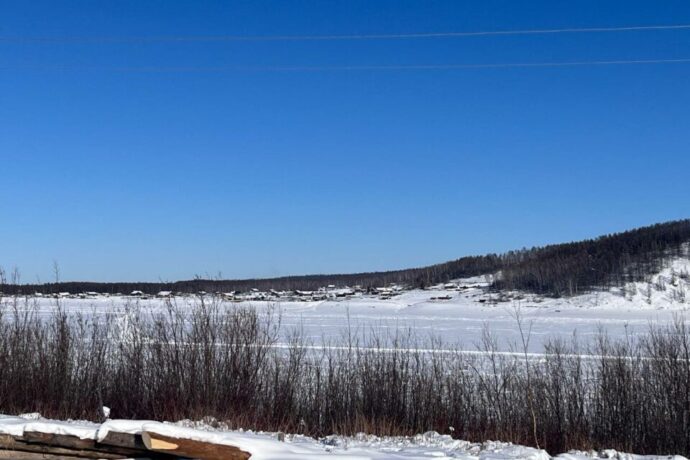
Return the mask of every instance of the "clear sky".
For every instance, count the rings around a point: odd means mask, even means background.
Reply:
[[[424,265],[464,256],[584,238],[690,215],[690,63],[516,68],[342,70],[343,66],[400,66],[666,59],[690,59],[690,29],[401,39],[236,41],[146,41],[135,37],[160,37],[390,34],[690,24],[690,1],[663,1],[352,1],[14,1],[0,0],[0,266],[20,268],[23,282],[49,281],[55,260],[65,280],[177,280],[200,276],[261,277],[294,274],[379,270]],[[279,70],[297,66],[316,66],[321,70]]]

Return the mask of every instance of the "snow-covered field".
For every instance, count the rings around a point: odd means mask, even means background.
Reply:
[[[481,443],[474,443],[453,439],[449,436],[431,432],[409,437],[383,437],[361,434],[351,437],[333,436],[317,439],[299,435],[284,435],[276,433],[262,433],[238,430],[230,431],[221,427],[214,428],[207,422],[182,421],[175,423],[163,423],[148,421],[112,420],[99,424],[72,421],[66,422],[42,419],[39,414],[28,414],[17,417],[0,415],[0,433],[19,437],[26,431],[75,436],[82,439],[103,440],[109,431],[135,434],[144,431],[151,431],[173,437],[192,439],[205,442],[233,445],[252,454],[252,460],[327,460],[332,459],[355,460],[418,460],[429,459],[502,460],[548,460],[552,458],[567,460],[585,460],[595,458],[611,458],[623,460],[662,459],[684,460],[683,456],[643,456],[620,453],[614,450],[593,451],[587,452],[573,451],[552,456],[543,450],[508,443],[488,441]]]
[[[520,338],[516,317],[518,309],[524,324],[531,325],[530,352],[541,353],[546,339],[557,337],[570,338],[575,334],[582,345],[602,330],[614,337],[645,333],[651,324],[663,325],[675,320],[690,320],[685,316],[690,303],[690,260],[679,259],[646,282],[628,284],[624,288],[559,299],[516,293],[490,293],[483,277],[457,280],[453,288],[441,286],[432,289],[403,291],[391,298],[362,294],[337,299],[301,301],[291,300],[241,302],[263,314],[280,316],[283,337],[297,328],[316,345],[344,346],[347,334],[356,335],[372,330],[381,333],[411,330],[422,340],[432,335],[441,338],[448,349],[458,347],[471,352],[476,351],[486,326],[495,335],[503,352],[517,351]],[[380,437],[362,434],[350,437],[336,436],[315,439],[303,436],[231,430],[216,421],[167,423],[131,421],[109,421],[102,425],[85,422],[59,422],[42,419],[37,413],[19,417],[0,416],[0,433],[20,436],[23,430],[75,435],[87,439],[97,439],[110,427],[121,431],[140,432],[144,427],[220,443],[231,443],[253,453],[253,459],[264,460],[321,459],[340,458],[349,460],[428,459],[506,460],[517,459],[544,460],[552,458],[567,460],[584,460],[592,458],[641,459],[685,457],[645,457],[612,451],[556,453],[500,442],[470,443],[432,432],[410,437]],[[2,303],[35,309],[42,315],[51,315],[58,304],[64,311],[107,317],[120,324],[125,323],[133,307],[148,312],[163,311],[170,302],[183,309],[198,308],[200,299],[196,296],[142,299],[129,296],[93,296],[89,298],[45,298],[32,296],[21,298],[4,297]],[[221,308],[233,308],[236,303],[209,296],[205,301],[220,302]]]
[[[486,326],[496,336],[502,350],[509,351],[521,341],[515,317],[516,308],[520,309],[524,324],[531,324],[530,351],[538,353],[546,340],[556,337],[572,338],[575,333],[580,343],[585,343],[603,329],[613,337],[644,333],[651,324],[666,324],[678,317],[685,319],[685,313],[690,305],[690,280],[685,276],[690,270],[690,260],[677,259],[648,282],[631,283],[624,288],[558,299],[512,293],[500,299],[498,295],[487,292],[485,277],[456,280],[461,289],[408,290],[389,299],[382,299],[375,295],[360,294],[349,298],[314,301],[290,301],[280,300],[243,302],[238,305],[250,305],[260,312],[279,312],[284,333],[298,329],[316,345],[325,343],[336,346],[343,343],[344,336],[376,330],[380,333],[411,329],[422,341],[432,335],[440,337],[447,346],[475,350]],[[114,297],[101,296],[87,299],[66,298],[59,301],[64,310],[74,312],[122,315],[126,305],[154,310],[164,308],[168,300],[185,308],[193,308],[200,301],[195,297],[177,297],[170,300],[152,298],[144,300],[126,296]],[[55,309],[56,299],[30,298],[29,302],[47,314]],[[223,301],[229,308],[234,303]]]

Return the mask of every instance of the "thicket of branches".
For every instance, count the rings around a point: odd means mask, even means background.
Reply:
[[[128,293],[138,290],[151,295],[163,290],[183,293],[240,291],[245,292],[255,288],[261,290],[314,290],[328,285],[345,286],[359,285],[366,288],[397,284],[413,287],[424,287],[458,278],[501,272],[502,276],[494,283],[494,289],[514,289],[555,296],[566,296],[601,287],[620,286],[629,281],[641,280],[658,270],[669,257],[683,253],[683,243],[690,242],[690,219],[664,223],[584,241],[518,250],[499,255],[470,256],[426,267],[383,272],[351,274],[295,276],[267,279],[229,280],[200,278],[186,281],[150,283],[131,282],[127,283],[69,282],[37,284],[4,283],[0,276],[0,291],[10,294],[73,292]]]
[[[0,317],[0,413],[40,412],[47,417],[98,420],[102,404],[111,407],[113,417],[168,420],[214,418],[226,426],[322,435],[364,432],[393,435],[435,431],[474,441],[493,439],[540,446],[553,453],[574,449],[612,448],[635,453],[690,454],[690,332],[681,320],[668,327],[654,327],[640,339],[611,340],[603,334],[590,349],[559,341],[549,343],[544,358],[527,362],[518,355],[499,354],[494,337],[486,332],[479,357],[450,349],[436,339],[420,341],[411,334],[346,336],[338,347],[311,347],[296,333],[288,347],[275,347],[279,328],[278,317],[264,317],[249,309],[226,309],[205,303],[192,310],[179,310],[171,305],[163,313],[131,311],[115,318],[70,316],[59,310],[47,318],[29,306],[16,304],[5,309]]]

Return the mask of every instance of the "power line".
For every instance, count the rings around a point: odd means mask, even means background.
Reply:
[[[17,70],[42,71],[70,71],[74,70],[119,72],[128,73],[193,73],[260,72],[317,72],[340,71],[373,71],[456,70],[488,69],[565,67],[598,66],[635,65],[678,64],[690,63],[690,58],[672,59],[609,60],[589,61],[498,63],[458,64],[423,64],[401,65],[358,65],[326,66],[92,66],[70,65],[52,65],[0,66],[0,71]]]
[[[243,42],[276,41],[325,41],[370,40],[414,39],[427,38],[458,38],[467,37],[535,35],[571,33],[594,33],[644,31],[679,30],[690,29],[690,24],[677,24],[675,25],[649,25],[639,26],[605,27],[538,29],[475,31],[468,31],[417,33],[379,34],[303,35],[211,35],[205,36],[181,35],[159,36],[0,36],[0,43],[24,42],[29,43],[131,43],[182,42]]]

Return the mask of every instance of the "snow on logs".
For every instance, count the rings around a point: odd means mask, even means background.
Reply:
[[[53,460],[62,459],[132,459],[168,460],[179,459],[222,460],[248,460],[251,456],[246,446],[233,445],[232,440],[221,434],[205,432],[200,430],[188,429],[155,422],[118,420],[106,422],[100,425],[85,422],[71,423],[52,421],[34,421],[18,417],[8,417],[0,415],[0,459],[30,460],[35,459]]]

